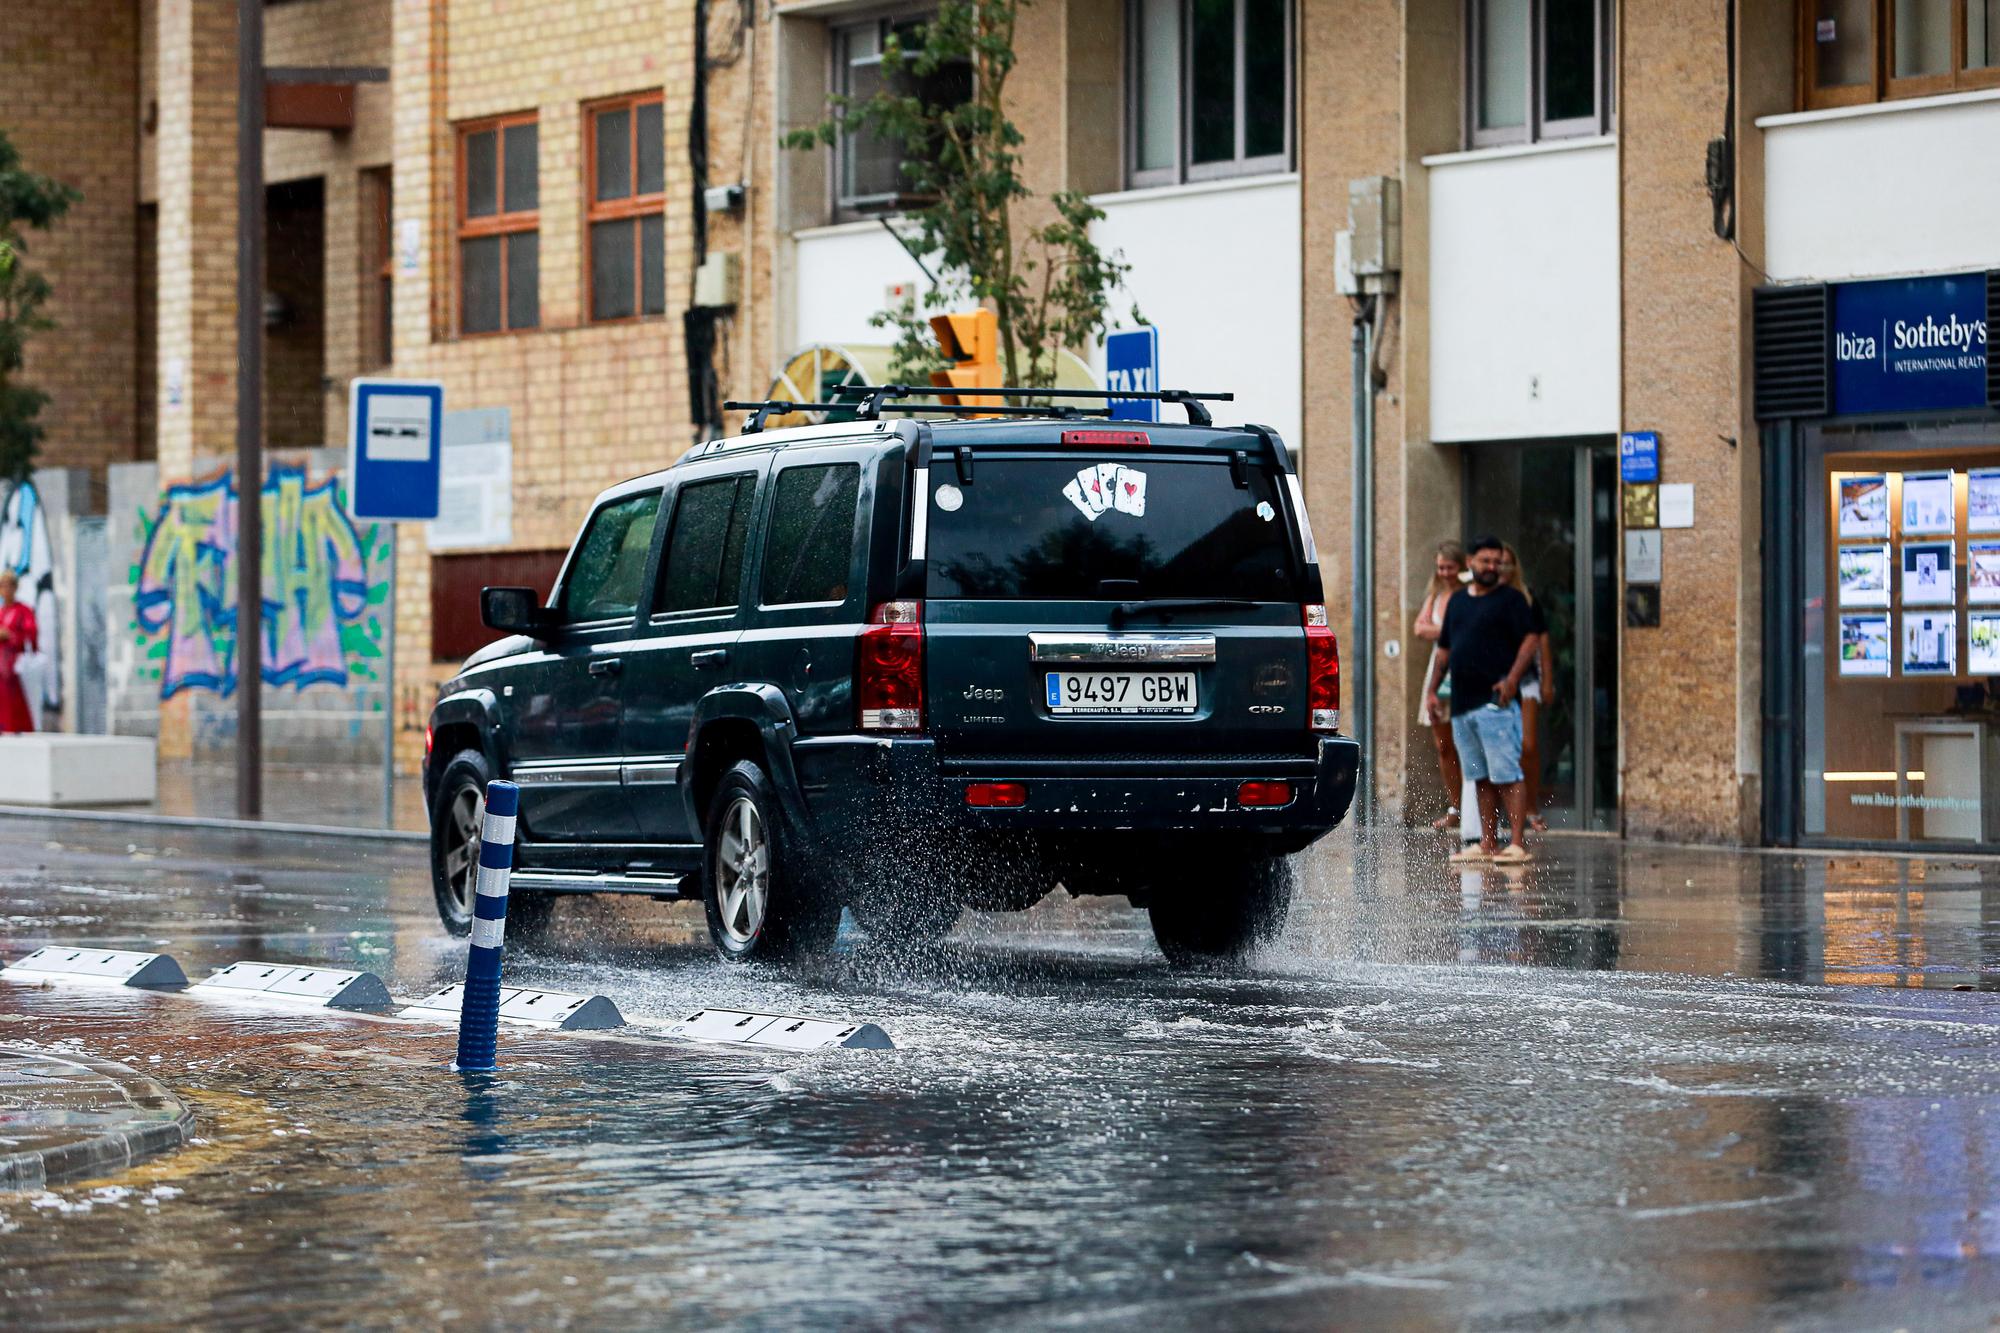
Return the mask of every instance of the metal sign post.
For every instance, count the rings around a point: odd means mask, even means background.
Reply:
[[[439,511],[443,401],[443,385],[438,382],[359,377],[350,387],[347,505],[353,518],[390,523],[389,597],[385,611],[383,800],[385,827],[394,827],[395,804],[394,741],[396,729],[395,648],[398,522],[435,520]]]

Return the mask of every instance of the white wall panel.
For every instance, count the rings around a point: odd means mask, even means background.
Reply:
[[[1763,118],[1768,271],[1775,280],[1826,280],[2000,267],[2000,91]]]
[[[870,327],[869,319],[888,305],[887,287],[897,282],[923,283],[921,271],[900,244],[878,223],[869,222],[812,229],[794,234],[794,328],[788,345],[780,348],[781,359],[802,347],[818,343],[888,345],[895,341],[894,331]]]
[[[1236,401],[1213,408],[1218,423],[1255,422],[1273,427],[1294,450],[1302,446],[1302,389],[1301,190],[1295,175],[1246,182],[1109,194],[1094,200],[1107,214],[1094,233],[1102,249],[1121,252],[1133,269],[1115,307],[1114,327],[1126,327],[1132,304],[1159,329],[1161,386],[1236,393]],[[1102,381],[1103,357],[1100,347],[1089,358]],[[1179,420],[1178,408],[1162,414]]]
[[[1617,148],[1612,142],[1594,141],[1587,145],[1514,152],[1454,154],[1426,160],[1430,185],[1430,411],[1432,440],[1446,442],[1613,433],[1620,428],[1620,304]]]

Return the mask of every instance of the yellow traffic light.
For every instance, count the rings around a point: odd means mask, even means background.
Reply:
[[[931,382],[938,388],[993,386],[999,383],[997,316],[992,310],[982,308],[967,312],[936,315],[930,321],[944,356],[955,363],[951,368],[931,372]],[[1000,406],[1002,400],[996,395],[947,395],[939,396],[946,404],[962,406]]]

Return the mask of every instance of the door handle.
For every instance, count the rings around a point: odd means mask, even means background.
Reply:
[[[705,669],[722,666],[727,663],[729,654],[725,647],[692,652],[689,659],[691,665],[697,669]]]
[[[597,658],[589,661],[588,670],[590,675],[600,677],[618,675],[622,669],[622,660],[618,658]]]

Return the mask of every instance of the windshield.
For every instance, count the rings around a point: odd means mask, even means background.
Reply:
[[[1288,528],[1272,474],[1254,466],[1246,470],[1247,487],[1236,486],[1227,458],[1161,457],[1135,453],[1120,457],[978,458],[971,484],[961,484],[949,465],[933,472],[928,525],[928,595],[933,598],[1103,600],[1123,601],[1161,597],[1223,597],[1265,601],[1297,601],[1296,573]]]

